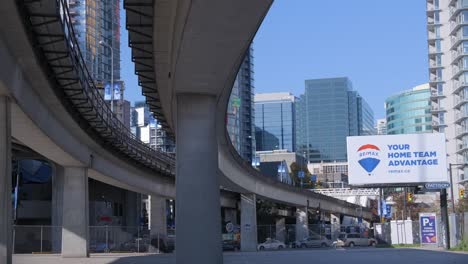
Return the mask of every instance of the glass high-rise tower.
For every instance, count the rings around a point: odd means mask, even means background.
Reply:
[[[111,55],[113,52],[113,76],[114,80],[120,80],[120,0],[69,0],[68,2],[71,18],[72,16],[74,29],[78,42],[88,70],[95,81],[100,82],[104,84],[110,82],[111,78],[112,63]],[[101,40],[113,49],[112,53],[110,48],[100,44]]]
[[[387,99],[385,103],[386,107],[386,130],[388,135],[395,134],[426,133],[432,133],[432,120],[430,96],[431,94],[429,84],[422,84],[410,90],[402,92]]]
[[[241,156],[244,160],[252,161],[252,158],[255,152],[255,144],[254,115],[253,111],[254,107],[253,64],[253,49],[251,46],[245,56],[238,73],[231,93],[227,111],[227,129],[232,143]]]
[[[358,92],[353,90],[351,82],[347,77],[335,78],[305,80],[305,93],[298,98],[296,105],[296,116],[297,128],[296,132],[297,140],[296,153],[305,154],[308,161],[312,163],[322,162],[347,161],[346,136],[371,135],[375,134],[374,121],[374,115],[372,110]]]
[[[294,152],[296,143],[295,134],[295,128],[296,124],[295,119],[295,97],[290,93],[264,93],[255,95],[255,129],[256,151],[268,151],[272,150],[285,149],[291,152]]]

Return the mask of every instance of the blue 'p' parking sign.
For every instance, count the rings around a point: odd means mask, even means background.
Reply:
[[[437,225],[436,214],[434,213],[420,213],[419,217],[420,227],[421,240],[421,244],[437,244]]]

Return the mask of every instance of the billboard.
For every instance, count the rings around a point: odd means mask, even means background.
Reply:
[[[447,182],[447,169],[445,143],[445,135],[441,133],[429,134],[382,135],[376,136],[360,136],[347,138],[348,169],[349,173],[348,177],[350,185],[364,186],[397,186],[431,182]]]
[[[124,85],[122,81],[114,81],[113,85],[114,87],[113,91],[114,93],[114,100],[120,100],[122,96]],[[107,100],[111,100],[112,98],[112,94],[111,83],[109,82],[104,85],[104,91],[105,91],[104,95],[104,99]]]
[[[434,213],[420,213],[419,216],[420,229],[421,239],[421,244],[437,244],[437,225],[436,214]]]

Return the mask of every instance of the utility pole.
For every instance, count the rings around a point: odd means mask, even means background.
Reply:
[[[406,209],[407,211],[406,207],[407,201],[406,202],[407,198],[407,190],[405,186],[404,189],[404,197],[403,201],[404,199],[403,204],[404,208],[403,209],[403,213],[402,215],[403,219],[401,220],[405,220],[406,218],[406,212],[407,214]]]
[[[450,250],[450,235],[448,219],[447,197],[447,190],[445,189],[441,189],[440,194],[440,195],[441,217],[444,225],[445,233],[445,243],[447,251],[449,248]]]

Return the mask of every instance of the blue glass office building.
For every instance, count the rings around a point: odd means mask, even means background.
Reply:
[[[295,152],[295,124],[295,97],[289,93],[267,93],[263,94],[255,94],[255,129],[256,151],[268,151],[280,149],[285,149],[291,152]]]
[[[324,162],[347,161],[346,136],[371,135],[375,134],[374,122],[374,115],[372,110],[363,98],[352,88],[352,84],[348,78],[343,77],[341,78],[313,79],[305,81],[305,93],[300,96],[296,103],[296,115],[297,129],[296,133],[297,147],[297,152],[305,154],[308,161],[312,163]]]
[[[432,118],[430,96],[431,98],[431,92],[429,84],[424,84],[407,91],[402,92],[387,99],[385,104],[386,106],[387,134],[399,134],[422,133],[432,133]]]

